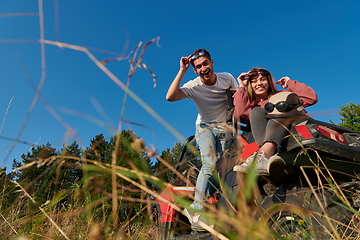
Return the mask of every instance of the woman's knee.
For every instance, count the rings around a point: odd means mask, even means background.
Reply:
[[[250,112],[249,119],[250,117],[250,121],[251,123],[251,119],[257,119],[262,117],[263,119],[266,115],[266,112],[264,108],[260,107],[257,107],[253,108]]]

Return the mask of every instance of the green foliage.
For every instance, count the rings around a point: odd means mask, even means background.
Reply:
[[[150,173],[152,170],[150,160],[145,154],[139,153],[134,149],[130,146],[133,140],[133,135],[132,131],[128,130],[123,130],[119,137],[120,139],[118,148],[116,152],[116,165],[126,168],[133,169],[137,169],[142,172]],[[91,160],[98,161],[102,163],[108,164],[112,164],[112,155],[114,151],[116,144],[116,137],[112,137],[107,141],[102,134],[95,136],[95,138],[91,140],[91,145],[85,151],[85,158]],[[111,191],[111,173],[105,171],[106,172],[99,173],[103,177],[106,183],[104,187],[102,187],[108,191]],[[117,184],[125,184],[126,186],[126,181],[121,178]],[[122,174],[130,174],[127,172],[122,172]],[[96,174],[99,174],[97,171],[96,170]]]
[[[85,151],[85,158],[105,164],[112,164],[113,153],[117,144],[117,137],[119,137],[119,142],[116,154],[116,166],[120,166],[129,169],[136,169],[142,172],[151,174],[153,170],[149,159],[144,153],[138,153],[135,149],[131,147],[131,144],[136,138],[131,130],[123,130],[120,135],[113,137],[108,140],[106,140],[102,134],[97,135],[94,139],[91,140],[91,145]],[[104,169],[99,169],[94,166],[88,166],[84,169],[84,173],[87,177],[83,190],[88,193],[92,202],[105,197],[111,194],[113,187],[113,183],[110,168]],[[122,178],[118,178],[116,183],[120,188],[117,194],[121,197],[129,199],[143,199],[146,195],[131,183]],[[120,200],[120,210],[119,215],[122,222],[126,221],[136,215],[141,210],[141,204],[137,202],[125,200]],[[107,202],[103,202],[101,206],[98,207],[93,211],[98,212],[97,217],[99,218],[103,218],[104,214],[109,215],[112,207],[111,203]],[[137,180],[136,174],[132,174],[128,171],[118,170],[118,173],[132,178],[133,179]],[[90,163],[89,165],[94,165]]]
[[[139,187],[139,183],[147,189],[154,189],[154,181],[150,179],[154,172],[155,167],[144,151],[144,143],[129,130],[123,130],[119,135],[106,139],[102,133],[91,139],[89,148],[81,149],[75,140],[71,145],[66,145],[59,151],[52,147],[50,143],[44,145],[32,147],[30,151],[22,155],[20,159],[13,161],[13,172],[6,175],[6,169],[0,169],[0,179],[1,193],[0,209],[2,214],[10,221],[19,223],[18,234],[28,234],[32,232],[38,234],[40,240],[42,234],[44,237],[53,225],[48,223],[49,219],[42,213],[46,212],[52,214],[51,218],[64,222],[63,226],[69,226],[68,236],[74,236],[70,239],[86,239],[86,236],[80,237],[77,227],[87,226],[90,222],[99,223],[104,227],[104,234],[110,236],[120,230],[115,227],[118,223],[114,220],[113,212],[114,206],[113,193],[118,200],[118,219],[125,225],[131,223],[135,224],[149,221],[150,209],[148,202],[148,193]],[[4,231],[12,233],[17,228],[5,224],[6,230],[0,220],[0,238],[9,239],[9,235],[3,235]],[[63,239],[59,231],[49,231],[53,233],[59,234],[60,238],[49,236],[44,238],[50,239]],[[114,169],[112,163],[115,158],[115,180],[112,174]],[[70,216],[66,218],[66,224],[62,214]]]
[[[155,189],[155,181],[149,177],[156,175],[161,176],[166,181],[176,185],[184,185],[167,166],[159,161],[153,165],[143,151],[139,151],[139,145],[134,149],[134,142],[138,140],[132,131],[127,130],[116,136],[107,139],[101,134],[97,135],[90,142],[90,146],[84,150],[80,148],[76,141],[58,151],[49,144],[34,147],[18,161],[14,160],[13,168],[18,168],[14,173],[6,174],[6,169],[0,169],[1,199],[0,203],[1,217],[7,221],[0,221],[0,239],[12,239],[21,235],[27,236],[31,239],[65,239],[64,234],[70,239],[96,239],[89,234],[96,226],[100,227],[96,236],[102,237],[97,239],[125,239],[123,231],[128,236],[134,235],[133,239],[159,239],[156,232],[148,233],[149,229],[156,229],[149,221],[151,214],[151,204],[155,202],[144,189],[139,187],[138,183],[148,190]],[[246,209],[249,200],[248,195],[253,197],[257,176],[249,176],[244,179],[243,185],[239,192],[248,194],[241,194],[234,196],[238,200],[242,210],[237,212],[236,218],[232,219],[227,212],[207,212],[211,218],[217,218],[220,228],[215,229],[229,228],[229,224],[234,227],[234,231],[229,234],[229,239],[256,239],[270,239],[266,221],[260,222],[253,217],[253,209]],[[200,161],[196,143],[193,141],[187,144],[185,153],[182,146],[179,142],[171,149],[167,149],[161,153],[161,158],[189,179],[196,180],[196,174],[190,171],[200,167]],[[189,198],[178,198],[175,203],[181,208],[189,204]],[[114,224],[113,209],[118,209],[119,224]],[[114,155],[117,175],[115,182],[112,176]],[[148,176],[143,178],[135,173],[137,169]],[[146,237],[140,238],[133,234],[136,230]],[[25,190],[16,187],[12,180],[17,181]],[[113,195],[119,204],[118,208],[114,208]],[[183,153],[184,157],[182,162],[178,163],[179,156]],[[55,228],[55,221],[64,233]],[[30,198],[24,193],[30,194]]]
[[[72,189],[75,187],[75,183],[79,180],[83,178],[81,167],[82,167],[81,159],[83,155],[83,150],[81,149],[76,141],[73,142],[73,143],[67,146],[64,146],[62,150],[61,151],[61,163],[62,167],[61,169],[61,173],[58,172],[57,178],[61,178],[61,184],[63,189]]]
[[[195,141],[192,141],[185,146],[177,143],[171,150],[169,148],[162,152],[160,157],[170,165],[176,168],[176,171],[185,175],[194,183],[196,180],[197,173],[201,166],[201,160],[199,156],[199,152],[196,146]],[[182,185],[186,184],[176,177],[176,174],[172,171],[166,166],[162,163],[158,162],[155,167],[156,167],[156,172],[157,176],[164,180],[165,182],[169,182],[175,185]],[[181,162],[179,162],[179,158],[184,148],[185,147],[185,151],[184,156]]]
[[[177,164],[178,158],[181,152],[181,147],[182,147],[180,143],[176,143],[176,145],[171,149],[168,148],[161,153],[160,157],[169,164],[169,165],[174,166]],[[173,172],[168,169],[163,163],[157,161],[156,166],[156,173],[159,178],[166,182],[170,182]]]
[[[349,103],[347,106],[342,106],[339,108],[342,110],[338,112],[341,117],[340,118],[341,122],[337,125],[350,129],[360,133],[360,104]]]
[[[50,167],[48,166],[53,165],[57,162],[56,158],[52,158],[58,155],[55,148],[51,147],[50,142],[45,145],[37,146],[32,148],[31,151],[21,156],[22,161],[21,162],[14,160],[13,168],[23,167],[15,173],[16,180],[24,187],[29,194],[33,196],[36,201],[43,203],[52,198],[58,187],[53,180],[56,178],[56,168]]]
[[[0,202],[0,211],[2,211],[7,208],[11,206],[13,203],[14,196],[16,195],[14,186],[11,182],[13,179],[13,174],[6,174],[6,168],[2,169],[1,167],[0,170],[0,195],[2,200]]]

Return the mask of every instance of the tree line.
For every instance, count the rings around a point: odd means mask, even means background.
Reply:
[[[38,214],[39,207],[49,203],[56,209],[67,210],[75,206],[87,206],[93,204],[89,214],[97,220],[113,217],[113,205],[111,201],[115,186],[119,203],[118,216],[118,222],[123,223],[131,220],[138,221],[143,217],[148,218],[143,210],[147,199],[152,197],[145,191],[136,186],[135,182],[139,182],[147,188],[158,192],[174,176],[173,171],[166,166],[173,166],[177,165],[177,158],[183,145],[178,143],[171,149],[164,150],[157,158],[163,161],[152,161],[147,153],[134,144],[140,140],[131,130],[123,130],[119,135],[106,139],[103,134],[96,135],[90,142],[89,147],[82,149],[76,141],[58,150],[52,147],[50,143],[33,147],[18,160],[14,159],[12,166],[13,171],[7,174],[5,169],[0,169],[0,184],[3,193],[1,199],[0,212],[13,211],[14,204],[21,205],[23,201],[27,203],[17,209],[20,214],[29,218]],[[112,177],[111,168],[114,158],[116,158],[117,174],[125,177],[116,177],[115,183]],[[199,159],[189,150],[186,154],[194,160],[191,164],[199,166]],[[189,168],[188,163],[184,163],[177,170],[183,171]],[[142,181],[135,171],[145,174]],[[25,201],[26,196],[31,196],[31,201]],[[150,178],[154,176],[156,180]]]

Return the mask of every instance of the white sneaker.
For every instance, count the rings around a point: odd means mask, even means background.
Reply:
[[[267,170],[270,175],[270,176],[274,177],[277,181],[279,181],[283,180],[288,177],[288,173],[286,169],[286,163],[280,156],[276,155],[272,156],[269,159]]]
[[[208,230],[204,228],[203,224],[205,224],[211,228],[214,228],[214,224],[211,223],[201,215],[199,214],[195,215],[194,211],[190,209],[186,209],[185,207],[184,211],[185,215],[188,219],[191,225],[191,228],[196,231],[206,231]]]
[[[255,160],[255,169],[258,174],[267,175],[268,175],[268,163],[269,161],[263,154],[256,152],[253,154],[245,160],[245,162],[239,165],[234,166],[233,171],[246,172],[248,172],[247,171],[253,163]]]

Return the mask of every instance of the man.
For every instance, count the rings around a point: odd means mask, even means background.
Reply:
[[[203,203],[206,197],[209,193],[210,184],[208,184],[214,170],[216,162],[224,149],[226,128],[226,108],[228,101],[226,91],[229,88],[233,89],[238,88],[238,83],[232,75],[224,72],[220,73],[214,73],[214,64],[209,52],[204,49],[199,49],[190,55],[180,59],[180,69],[169,88],[166,97],[167,101],[177,101],[186,98],[193,99],[198,109],[198,115],[196,121],[196,140],[200,149],[202,165],[196,184],[195,199],[190,209],[185,209],[185,213],[189,219],[193,229],[198,230],[203,230],[199,224],[199,216],[194,212],[203,209]],[[191,63],[193,70],[199,76],[194,79],[189,81],[180,87],[181,82]]]

